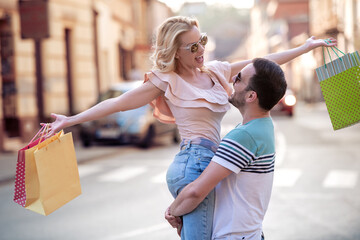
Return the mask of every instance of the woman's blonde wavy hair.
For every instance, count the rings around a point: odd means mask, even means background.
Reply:
[[[175,56],[177,51],[181,44],[179,36],[183,33],[191,30],[194,26],[199,28],[199,24],[196,18],[193,18],[181,16],[177,16],[169,18],[164,22],[160,25],[157,31],[156,41],[153,47],[154,51],[150,59],[153,61],[153,70],[159,70],[162,72],[170,72],[176,70],[176,63]]]

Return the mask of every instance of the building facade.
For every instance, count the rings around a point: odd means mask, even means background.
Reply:
[[[309,23],[308,10],[309,12],[308,0],[256,0],[253,8],[251,11],[251,33],[246,44],[249,57],[260,57],[275,52],[283,51],[304,42],[309,34]],[[289,87],[296,91],[297,76],[294,72],[296,68],[296,63],[292,62],[282,65],[282,67],[285,71],[286,78],[288,82]]]
[[[93,104],[100,93],[105,91],[115,83],[134,79],[133,73],[137,72],[139,77],[151,67],[149,57],[155,24],[172,15],[171,11],[165,4],[152,0],[84,0],[80,1],[62,0],[1,0],[0,5],[0,52],[1,60],[0,91],[3,95],[0,99],[0,149],[4,148],[4,142],[9,138],[18,138],[22,141],[28,141],[39,128],[39,122],[50,121],[51,112],[63,114],[75,114],[84,110]]]
[[[260,56],[298,46],[305,42],[310,36],[314,36],[318,38],[326,38],[333,37],[338,40],[338,48],[345,52],[352,52],[360,49],[360,0],[255,0],[255,5],[251,12],[251,33],[247,41],[248,57]],[[284,68],[289,85],[296,94],[299,99],[309,102],[323,101],[322,95],[314,69],[324,64],[321,47],[297,58],[289,63],[282,66]]]

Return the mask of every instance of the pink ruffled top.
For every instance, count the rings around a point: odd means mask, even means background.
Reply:
[[[214,84],[212,88],[208,89],[204,89],[196,87],[187,82],[174,72],[166,73],[155,71],[145,74],[145,82],[150,81],[165,93],[150,103],[154,109],[153,113],[156,118],[165,123],[176,123],[178,127],[180,135],[182,139],[193,139],[198,137],[202,137],[210,140],[216,143],[220,143],[220,124],[223,117],[230,106],[228,102],[228,98],[232,93],[232,87],[229,81],[231,77],[231,69],[230,64],[226,62],[212,61],[205,65],[211,73],[210,76]]]

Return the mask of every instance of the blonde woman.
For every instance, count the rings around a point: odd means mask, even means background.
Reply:
[[[252,61],[248,60],[232,63],[214,61],[205,63],[204,54],[207,38],[206,34],[200,32],[198,21],[193,18],[177,16],[167,19],[158,29],[152,60],[154,65],[152,71],[146,74],[145,81],[143,85],[118,97],[106,100],[81,113],[68,117],[63,115],[51,114],[55,119],[50,128],[55,132],[73,125],[101,118],[112,113],[138,108],[149,103],[154,107],[154,114],[160,121],[177,124],[182,140],[179,151],[168,170],[166,179],[171,193],[175,198],[185,186],[196,179],[207,166],[214,155],[220,140],[220,123],[224,115],[229,108],[228,97],[232,94],[231,78]],[[205,239],[211,239],[211,233],[214,203],[214,192],[211,192],[197,208],[189,214],[183,216],[183,226],[181,232],[181,238],[190,240]],[[334,39],[331,44],[327,44],[322,40],[317,40],[313,37],[307,40],[302,46],[279,53],[271,54],[265,57],[281,64],[287,62],[302,54],[320,46],[332,46],[336,44]]]

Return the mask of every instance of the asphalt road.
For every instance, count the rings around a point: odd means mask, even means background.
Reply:
[[[338,131],[333,131],[324,105],[311,106],[299,105],[293,118],[275,115],[273,116],[276,127],[277,151],[274,186],[271,202],[263,226],[266,239],[279,240],[291,239],[302,240],[337,239],[346,240],[360,239],[360,182],[359,178],[360,168],[360,124]],[[171,145],[164,141],[160,141],[152,148],[145,150],[130,146],[113,146],[119,149],[101,158],[92,158],[79,164],[79,169],[83,194],[47,217],[23,209],[12,201],[13,187],[12,183],[0,185],[0,239],[6,240],[19,239],[38,239],[55,240],[74,239],[115,240],[119,239],[138,240],[143,239],[166,240],[179,239],[174,231],[163,219],[163,213],[172,200],[165,182],[166,170],[178,150],[177,145]],[[223,134],[242,120],[236,110],[232,110],[223,120]],[[103,150],[108,151],[108,147]]]

